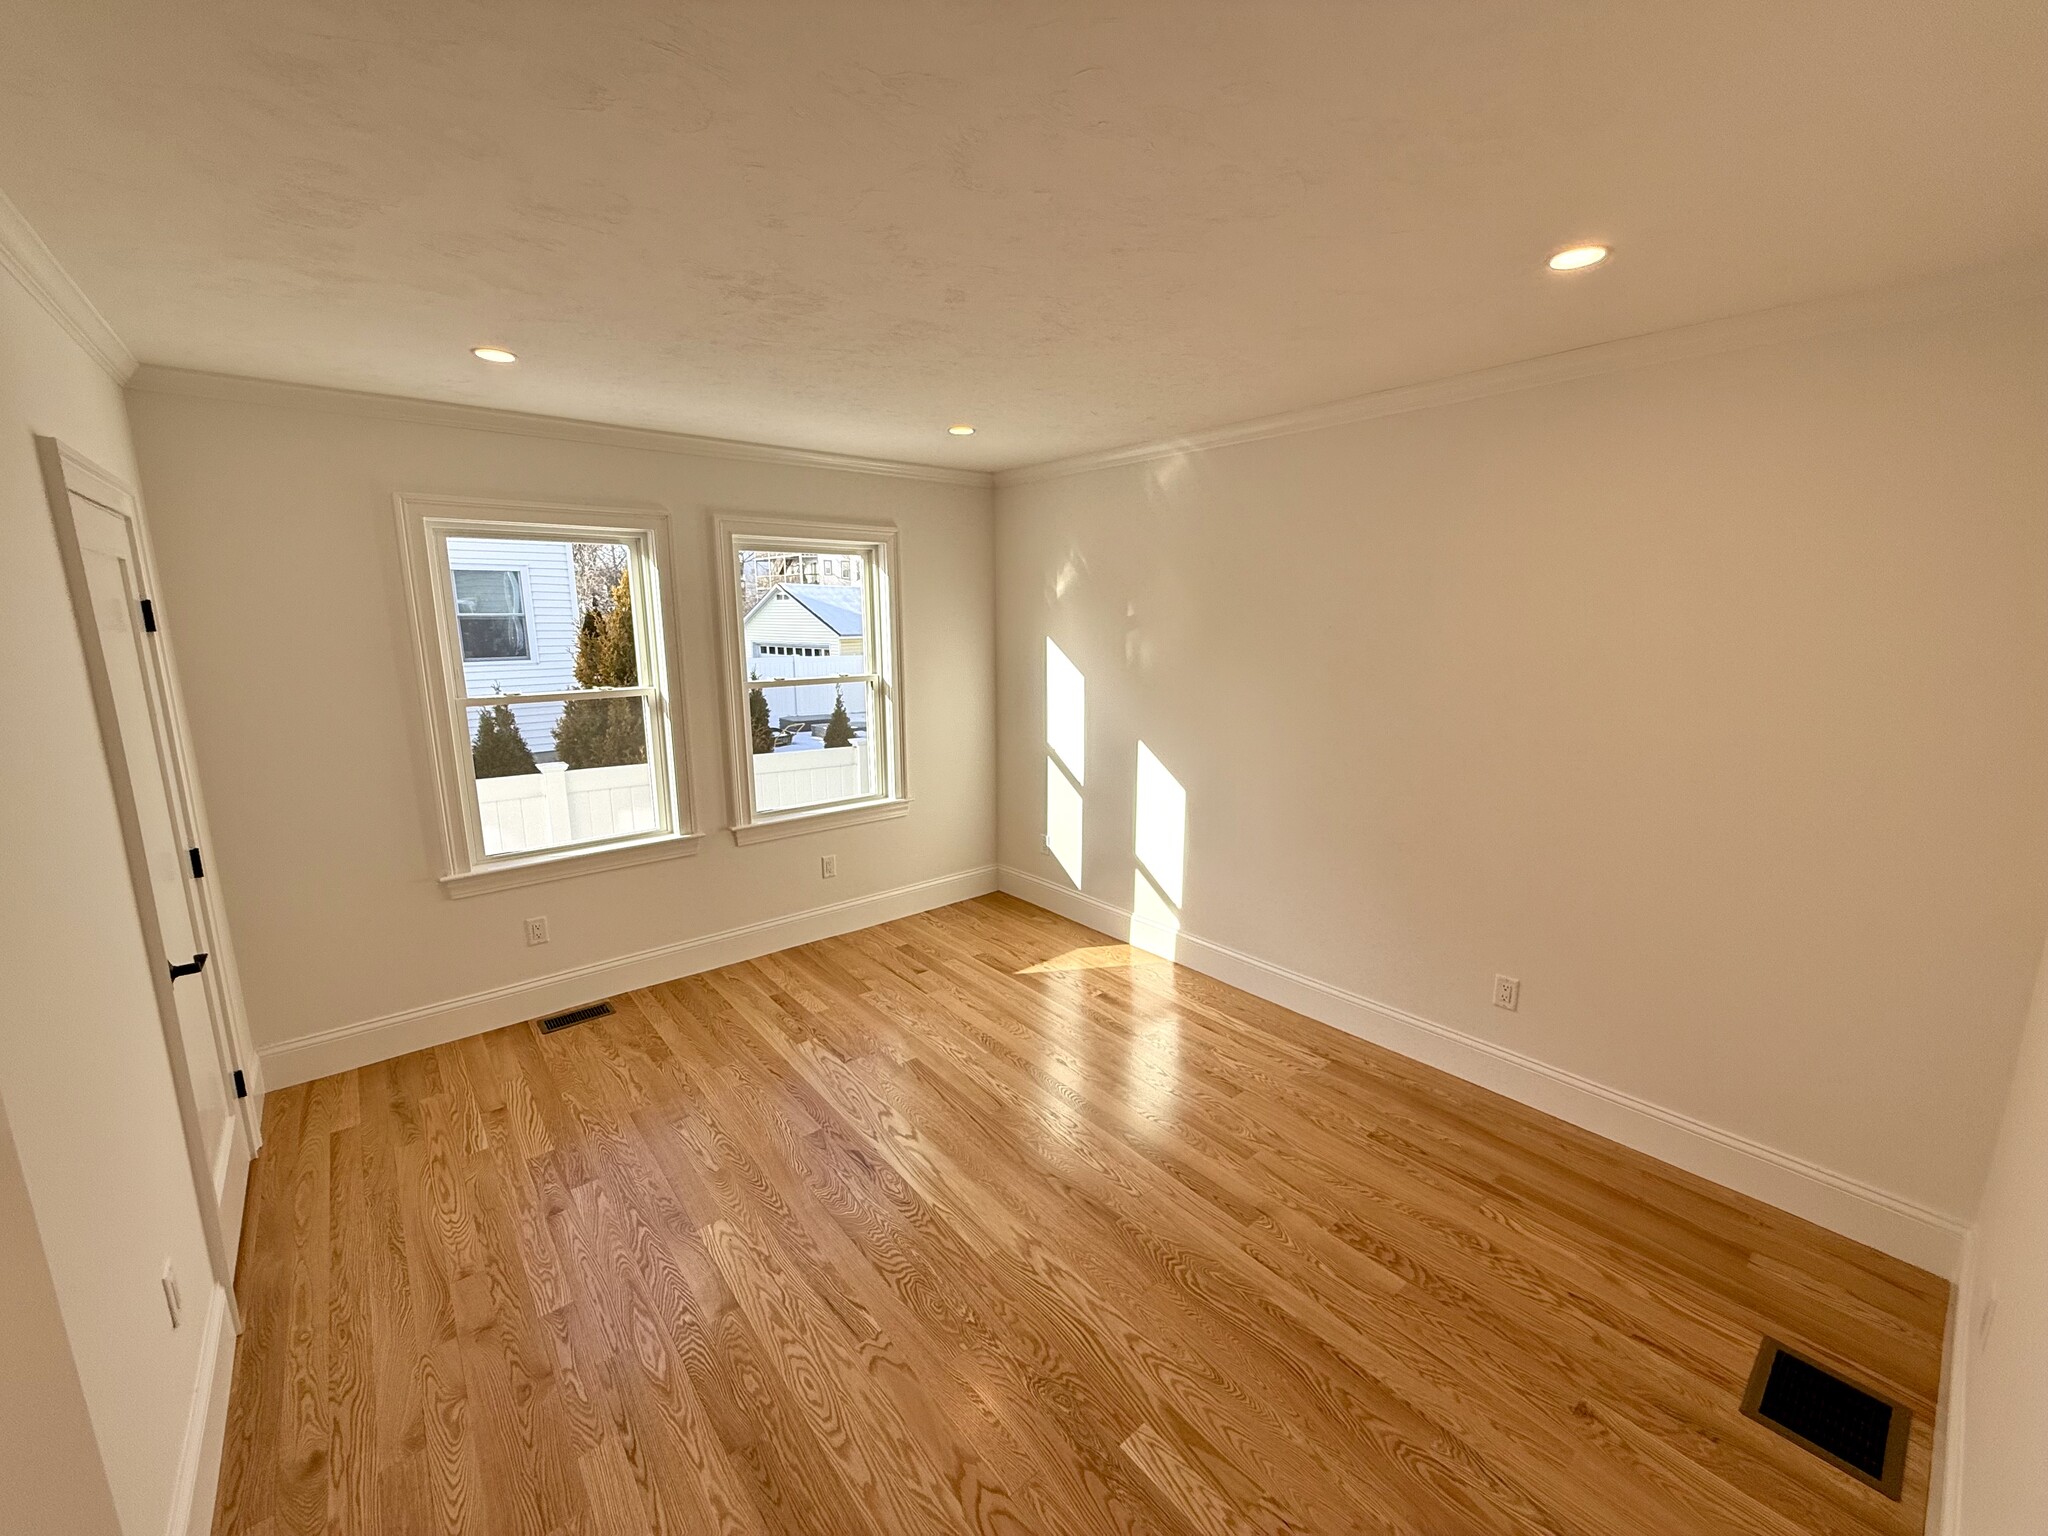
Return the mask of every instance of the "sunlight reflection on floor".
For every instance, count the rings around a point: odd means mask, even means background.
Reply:
[[[1144,951],[1127,944],[1112,944],[1100,946],[1077,948],[1018,970],[1017,975],[1093,970],[1123,969],[1137,966],[1157,966],[1169,963],[1164,957]]]

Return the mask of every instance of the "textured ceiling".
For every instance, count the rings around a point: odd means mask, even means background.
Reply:
[[[39,0],[11,7],[0,71],[0,184],[144,361],[944,464],[1001,468],[1205,427],[1633,334],[2048,249],[2048,7],[2035,0],[1712,0],[1466,0],[889,1],[532,0]],[[1585,237],[1615,243],[1609,269],[1568,279],[1541,270],[1552,248]],[[484,341],[514,347],[522,363],[494,370],[467,356]]]

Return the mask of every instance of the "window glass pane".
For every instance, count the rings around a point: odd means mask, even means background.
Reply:
[[[454,569],[453,575],[457,612],[463,615],[514,615],[523,613],[518,573],[510,570]],[[487,541],[471,540],[463,542],[479,544]]]
[[[484,617],[464,615],[458,619],[464,662],[506,659],[525,659],[528,655],[527,623],[523,617]]]
[[[472,697],[640,685],[629,549],[624,543],[543,537],[450,536],[447,549],[460,630],[465,690]]]
[[[757,548],[740,551],[738,576],[746,651],[749,658],[800,656],[862,657],[867,653],[866,616],[866,560],[860,555]],[[826,670],[841,671],[864,670],[861,665],[840,665]]]
[[[869,726],[869,687],[864,683],[836,685],[770,687],[749,689],[755,809],[760,815],[864,798],[879,793],[879,766]]]
[[[887,735],[881,709],[889,696],[865,682],[835,682],[830,679],[875,671],[887,653],[874,631],[873,557],[860,551],[818,550],[766,542],[740,545],[728,578],[738,583],[746,740],[755,814],[765,816],[853,803],[885,795],[893,768],[884,745]]]
[[[647,753],[643,701],[637,698],[576,699],[555,707],[561,712],[551,731],[556,755],[571,768],[598,768],[646,762]]]
[[[467,710],[484,850],[489,855],[524,853],[661,831],[653,771],[646,759],[646,705],[641,699],[597,699],[538,705],[502,705]]]

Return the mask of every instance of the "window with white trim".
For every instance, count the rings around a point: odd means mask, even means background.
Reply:
[[[898,814],[906,807],[893,529],[727,518],[718,523],[735,837],[745,842],[841,822]]]
[[[663,615],[672,610],[665,513],[401,497],[399,505],[422,685],[443,810],[446,882],[454,895],[495,884],[516,884],[600,862],[627,863],[687,849],[690,831],[671,683],[676,664]]]

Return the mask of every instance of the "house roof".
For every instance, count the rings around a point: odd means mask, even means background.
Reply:
[[[863,590],[857,585],[832,585],[808,583],[778,583],[778,590],[788,593],[842,638],[860,637],[864,630]]]

